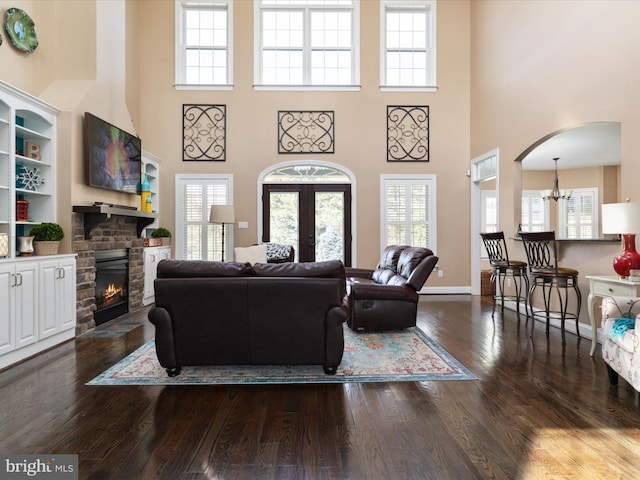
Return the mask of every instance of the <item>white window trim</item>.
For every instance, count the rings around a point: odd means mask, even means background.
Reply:
[[[437,176],[434,174],[381,174],[380,179],[380,243],[381,252],[388,245],[386,236],[387,228],[387,210],[386,187],[387,183],[396,183],[400,181],[414,182],[418,181],[422,183],[429,184],[430,199],[429,204],[429,211],[430,227],[429,232],[428,247],[437,255],[437,197],[436,182]]]
[[[233,0],[175,0],[175,79],[174,88],[177,90],[233,90]],[[227,84],[193,84],[185,83],[185,51],[184,44],[185,36],[184,32],[185,26],[184,16],[183,14],[185,5],[202,6],[213,5],[225,5],[227,9]]]
[[[183,231],[185,220],[183,213],[182,205],[184,205],[184,199],[182,185],[191,181],[195,181],[199,182],[204,181],[212,181],[225,182],[227,185],[227,204],[233,205],[233,174],[177,174],[175,177],[175,218],[174,233],[175,247],[174,251],[176,259],[184,259],[184,253],[185,249]],[[225,258],[233,258],[233,247],[234,243],[233,228],[229,228],[226,232],[225,238],[227,239],[225,253]]]
[[[438,88],[437,83],[437,56],[436,29],[437,21],[436,0],[380,0],[380,91],[387,92],[397,92],[402,91],[407,92],[436,92]],[[388,8],[395,9],[408,9],[425,8],[430,10],[428,30],[428,45],[433,54],[429,57],[431,72],[430,85],[418,86],[401,86],[387,85],[386,80],[386,12]]]
[[[254,0],[254,69],[254,83],[253,87],[255,91],[360,91],[361,87],[360,82],[360,0],[353,0],[353,29],[352,33],[353,57],[353,83],[349,85],[270,85],[261,83],[262,47],[262,4],[261,0]],[[306,48],[305,44],[305,57],[307,57]],[[283,8],[294,8],[287,6],[283,6]],[[333,8],[333,4],[327,6]],[[269,10],[275,6],[269,6]],[[307,31],[304,35],[308,35]]]

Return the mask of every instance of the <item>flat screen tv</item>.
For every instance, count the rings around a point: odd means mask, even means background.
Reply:
[[[85,111],[84,124],[84,149],[86,181],[89,186],[118,191],[132,194],[136,194],[141,180],[141,139]]]

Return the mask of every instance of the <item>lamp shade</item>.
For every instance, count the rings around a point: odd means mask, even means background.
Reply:
[[[233,205],[212,205],[210,211],[209,223],[230,224],[235,223],[235,214]]]
[[[640,233],[640,203],[615,203],[602,205],[602,234],[631,234]]]

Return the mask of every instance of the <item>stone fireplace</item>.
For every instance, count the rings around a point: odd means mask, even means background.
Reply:
[[[93,313],[97,310],[96,299],[96,252],[121,249],[128,250],[128,311],[134,311],[143,307],[142,301],[144,290],[144,252],[143,239],[139,238],[140,226],[140,212],[132,211],[131,217],[126,214],[110,215],[77,212],[78,210],[91,207],[74,207],[73,220],[73,250],[77,255],[77,271],[76,276],[77,284],[76,317],[77,315],[76,334],[80,334],[95,327],[96,323]]]

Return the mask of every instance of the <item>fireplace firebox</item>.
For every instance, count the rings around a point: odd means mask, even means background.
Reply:
[[[96,268],[95,279],[95,300],[96,308],[94,315],[95,324],[99,325],[129,312],[128,284],[129,274],[129,249],[115,249],[113,250],[103,250],[95,252],[95,264]]]

